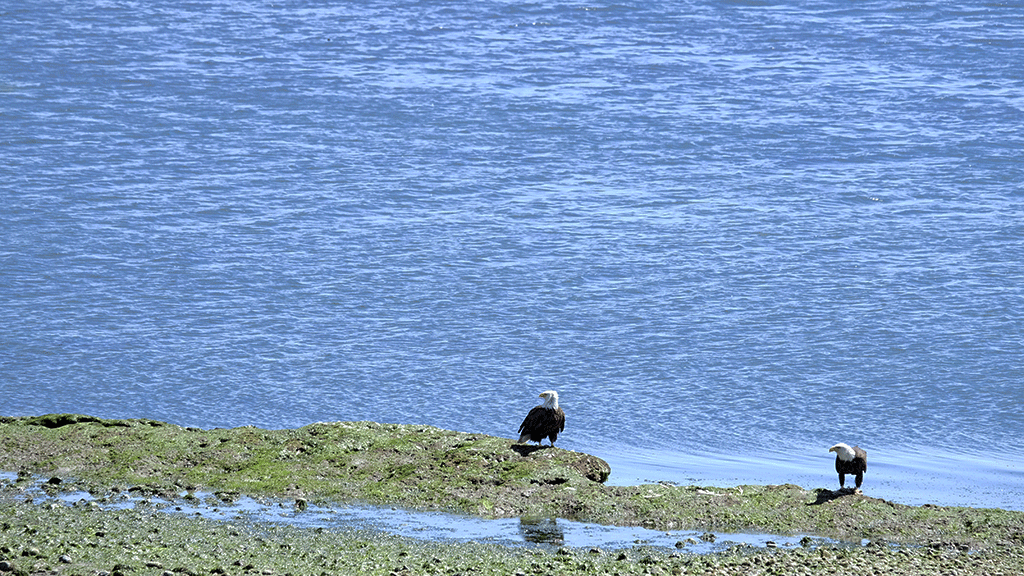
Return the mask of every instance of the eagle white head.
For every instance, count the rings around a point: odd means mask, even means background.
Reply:
[[[829,452],[835,452],[840,460],[849,462],[854,459],[855,455],[854,449],[844,443],[837,443],[829,449]]]
[[[542,392],[539,396],[540,398],[544,399],[542,406],[547,409],[551,409],[553,410],[558,408],[558,392],[551,390]]]

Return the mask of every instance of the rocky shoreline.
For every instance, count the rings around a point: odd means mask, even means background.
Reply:
[[[19,479],[3,485],[0,500],[0,573],[42,574],[278,574],[365,573],[369,574],[542,573],[618,573],[715,574],[803,570],[821,574],[865,568],[887,573],[1024,572],[1024,513],[1004,510],[928,506],[914,507],[858,495],[788,485],[721,488],[654,484],[624,487],[603,485],[610,470],[601,458],[560,449],[517,446],[512,440],[422,426],[351,422],[319,423],[293,430],[231,429],[204,430],[147,420],[111,420],[65,414],[26,418],[0,417],[0,469],[20,473]],[[228,499],[242,495],[289,498],[297,507],[309,502],[355,502],[467,513],[486,518],[549,517],[662,530],[719,530],[812,535],[870,544],[866,546],[818,546],[794,549],[744,549],[704,555],[641,546],[615,552],[562,548],[555,552],[472,543],[422,542],[361,531],[309,529],[210,520],[143,510],[105,510],[50,500],[30,503],[18,495],[31,475],[52,478],[48,491],[83,490],[99,498],[125,491],[180,499],[202,489]]]

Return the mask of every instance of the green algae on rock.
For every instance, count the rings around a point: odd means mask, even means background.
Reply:
[[[428,426],[349,422],[318,423],[291,430],[267,430],[251,427],[205,430],[146,420],[109,420],[77,415],[52,415],[29,418],[0,417],[0,469],[64,478],[93,493],[130,490],[171,496],[202,489],[229,500],[240,495],[290,497],[305,502],[348,501],[467,513],[487,517],[547,517],[666,530],[708,530],[816,535],[858,542],[864,540],[976,548],[1024,545],[1024,512],[933,506],[911,507],[863,495],[841,494],[822,488],[810,491],[795,485],[718,488],[656,484],[633,486],[605,486],[610,467],[598,457],[556,448],[518,445],[512,439],[444,430]]]
[[[0,417],[0,454],[8,464],[38,474],[72,477],[79,481],[100,484],[120,483],[157,493],[196,489],[324,500],[348,500],[475,513],[487,517],[510,517],[529,512],[545,513],[549,510],[517,496],[515,507],[505,495],[538,495],[583,489],[605,482],[611,470],[606,462],[593,456],[556,448],[517,445],[511,439],[450,431],[428,426],[349,422],[317,423],[293,430],[265,430],[252,427],[205,430],[146,420],[107,420],[86,416],[64,414],[22,418]]]

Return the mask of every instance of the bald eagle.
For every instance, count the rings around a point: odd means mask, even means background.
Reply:
[[[520,436],[519,443],[521,444],[533,441],[540,445],[543,439],[547,437],[553,447],[559,432],[564,431],[565,419],[565,414],[558,404],[558,396],[557,392],[551,390],[540,393],[539,397],[544,399],[543,404],[532,408],[523,421],[519,429]]]
[[[840,489],[844,488],[846,474],[854,474],[856,482],[856,489],[860,490],[863,480],[863,476],[867,469],[867,456],[866,451],[856,446],[852,447],[844,443],[838,443],[830,448],[829,452],[836,452],[835,468],[839,477]]]

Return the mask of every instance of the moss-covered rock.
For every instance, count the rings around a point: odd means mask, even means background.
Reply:
[[[24,418],[0,417],[0,468],[73,478],[80,482],[129,486],[160,493],[197,489],[325,500],[349,500],[478,513],[487,516],[514,516],[537,507],[525,501],[532,495],[574,491],[605,482],[611,470],[606,462],[593,456],[557,448],[520,445],[509,439],[444,430],[428,426],[351,422],[316,423],[294,430],[265,430],[252,427],[206,430],[146,420],[108,420],[85,416],[61,414]]]

